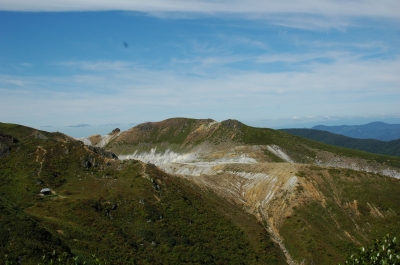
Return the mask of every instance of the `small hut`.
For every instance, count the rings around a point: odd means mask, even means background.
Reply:
[[[47,195],[51,194],[51,189],[49,188],[43,188],[42,190],[41,188],[40,194]]]

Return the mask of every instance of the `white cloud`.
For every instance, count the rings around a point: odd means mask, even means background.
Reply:
[[[380,1],[372,0],[347,1],[339,0],[323,0],[315,1],[307,0],[303,1],[291,0],[274,1],[270,0],[263,1],[257,0],[239,1],[241,0],[223,0],[219,1],[199,0],[140,0],[136,1],[126,0],[111,1],[107,0],[59,0],[55,1],[45,0],[0,0],[0,10],[11,11],[45,11],[49,12],[68,11],[96,11],[113,10],[136,11],[143,12],[164,17],[177,17],[182,18],[203,15],[237,15],[246,17],[250,19],[256,19],[269,20],[281,25],[292,27],[308,28],[312,29],[319,28],[328,28],[333,27],[342,29],[351,24],[349,18],[382,18],[399,20],[400,16],[400,2],[396,0],[384,0]]]
[[[248,37],[240,36],[222,35],[217,36],[225,43],[227,43],[230,45],[240,45],[240,46],[244,45],[248,47],[263,49],[265,50],[268,49],[268,44],[263,41],[258,40],[249,38]]]
[[[130,68],[134,65],[130,62],[118,61],[98,61],[94,62],[84,61],[67,61],[69,62],[54,63],[54,65],[61,66],[65,66],[70,68],[88,71],[122,71]]]
[[[6,79],[5,81],[6,83],[20,87],[25,87],[26,85],[26,84],[23,80],[19,79],[15,79],[11,78],[10,79]]]
[[[362,60],[356,56],[350,57],[341,53],[334,55],[334,61],[330,63],[314,62],[302,65],[297,71],[267,72],[251,70],[234,70],[220,64],[205,64],[201,77],[195,74],[196,67],[187,67],[186,72],[181,72],[178,68],[155,70],[139,66],[134,63],[114,61],[63,63],[57,64],[68,68],[89,69],[85,74],[53,77],[0,76],[0,92],[2,96],[2,103],[0,107],[0,120],[28,124],[24,121],[40,120],[42,124],[50,124],[58,126],[89,122],[93,124],[104,124],[110,121],[123,124],[132,119],[133,115],[138,116],[143,120],[157,120],[177,116],[201,118],[209,117],[218,120],[233,118],[244,120],[251,118],[276,120],[295,116],[297,120],[305,120],[326,115],[334,116],[349,115],[356,116],[399,112],[400,93],[398,86],[400,79],[398,72],[400,68],[400,57],[389,60],[376,59]],[[122,67],[123,71],[109,71],[114,68]],[[75,117],[85,117],[84,121],[77,121]],[[30,86],[14,86],[30,83]],[[298,60],[308,60],[307,56]]]

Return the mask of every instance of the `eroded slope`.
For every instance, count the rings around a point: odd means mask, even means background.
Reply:
[[[1,125],[0,130],[10,135],[18,135],[19,143],[9,143],[10,154],[0,160],[0,197],[12,205],[10,209],[19,208],[27,219],[37,220],[32,224],[38,224],[51,234],[46,238],[54,244],[54,250],[69,251],[78,256],[81,262],[88,261],[93,254],[111,264],[284,264],[284,258],[277,245],[272,242],[260,223],[251,215],[218,197],[212,191],[202,192],[188,182],[176,177],[172,177],[154,166],[135,160],[122,161],[108,157],[107,153],[95,148],[90,148],[62,134],[52,134],[21,126],[11,125]],[[2,237],[2,254],[7,254],[14,260],[20,256],[26,261],[36,261],[45,253],[38,251],[24,251],[33,245],[28,242],[34,242],[35,247],[45,246],[41,250],[50,252],[48,243],[28,239],[23,232],[18,241],[26,243],[9,247],[16,242],[12,237]],[[16,217],[16,211],[3,211],[12,215],[8,219],[0,218],[2,226],[8,228],[23,227],[22,218]],[[43,187],[49,187],[53,194],[42,196],[38,194]],[[12,227],[7,223],[11,218],[15,221]],[[16,235],[15,231],[10,231],[9,235]],[[2,255],[0,261],[4,261]]]
[[[285,254],[288,264],[308,264],[312,263],[333,264],[339,262],[357,246],[383,233],[392,232],[399,233],[400,209],[396,203],[400,189],[400,185],[397,179],[400,175],[398,158],[370,154],[343,148],[334,147],[269,129],[253,128],[232,120],[219,123],[211,120],[191,120],[190,126],[182,127],[186,120],[179,119],[180,126],[176,127],[168,120],[145,127],[147,131],[142,133],[146,136],[141,138],[139,131],[144,129],[132,128],[136,132],[134,141],[130,141],[127,132],[123,141],[117,138],[107,146],[119,154],[120,159],[138,159],[158,166],[166,172],[180,177],[194,183],[204,191],[211,190],[226,200],[244,209],[256,217]],[[204,133],[196,133],[197,138],[188,136],[200,131]]]

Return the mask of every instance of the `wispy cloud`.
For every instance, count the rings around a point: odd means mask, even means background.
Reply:
[[[69,61],[65,62],[53,63],[55,65],[60,66],[64,66],[69,68],[87,71],[123,71],[123,70],[131,68],[133,65],[133,63],[124,61],[97,61],[93,62],[85,61]]]
[[[59,0],[54,2],[35,0],[16,0],[12,1],[4,0],[0,0],[0,10],[15,11],[44,11],[48,12],[69,11],[94,11],[115,10],[136,11],[148,13],[161,17],[170,17],[189,18],[193,16],[204,15],[232,15],[244,17],[249,19],[268,20],[278,24],[290,27],[305,28],[315,29],[316,28],[345,28],[352,23],[351,18],[380,18],[400,20],[400,2],[395,0],[376,1],[372,0],[352,1],[345,2],[334,0],[308,1],[287,0],[277,1],[269,0],[265,1],[253,0],[246,1],[234,0],[223,0],[219,1],[199,0],[188,1],[184,0],[140,0],[136,1],[124,0],[117,1],[99,0]]]
[[[183,74],[176,68],[172,69],[156,70],[128,66],[122,71],[107,71],[107,67],[89,72],[82,79],[75,76],[44,77],[0,76],[0,91],[2,98],[0,113],[7,113],[7,117],[1,116],[1,120],[8,119],[18,121],[26,118],[26,112],[32,118],[36,117],[44,122],[61,126],[60,122],[74,123],[71,117],[82,117],[94,124],[102,124],[104,119],[112,120],[116,123],[123,123],[132,118],[133,114],[140,115],[140,120],[159,120],[173,116],[210,117],[219,120],[229,118],[244,119],[250,116],[257,120],[287,118],[289,112],[298,119],[313,119],[306,116],[315,116],[316,111],[322,115],[340,116],[350,112],[354,115],[372,115],[376,113],[391,113],[397,111],[400,98],[398,87],[400,80],[398,73],[400,66],[400,57],[388,60],[378,59],[361,60],[360,58],[337,55],[332,63],[326,63],[317,61],[304,65],[296,71],[266,72],[255,70],[241,70],[228,68],[224,65],[210,65],[206,68],[202,77],[188,73]],[[17,89],[8,80],[21,80],[34,85]],[[114,65],[113,62],[104,62],[105,65]],[[8,109],[15,109],[10,114]],[[16,103],[20,108],[14,108]],[[63,90],[58,89],[62,85]]]
[[[229,43],[229,45],[234,46],[244,46],[253,48],[257,48],[265,50],[269,48],[268,44],[264,41],[259,40],[246,37],[242,36],[234,36],[222,35],[217,36],[223,41],[226,43]]]
[[[101,125],[102,126],[110,127],[111,126],[119,126],[122,124],[116,123],[110,123]]]
[[[25,87],[26,85],[26,84],[23,80],[19,79],[7,78],[6,80],[5,78],[5,83],[6,83],[20,87]]]
[[[85,127],[89,127],[92,125],[86,124],[80,124],[76,125],[71,125],[67,127],[79,127],[77,128]]]

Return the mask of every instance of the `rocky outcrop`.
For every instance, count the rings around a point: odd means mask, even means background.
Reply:
[[[112,131],[110,134],[111,135],[115,135],[121,132],[119,128],[116,128],[113,130]]]
[[[0,132],[0,141],[3,141],[9,143],[17,143],[19,142],[18,139],[17,139],[11,135],[5,134],[2,132]]]
[[[1,142],[0,143],[0,159],[3,158],[7,157],[10,154],[11,148],[5,144]]]
[[[109,151],[107,151],[103,148],[99,147],[89,146],[87,147],[93,152],[100,155],[101,156],[105,158],[116,159],[118,159],[118,156],[113,153]]]
[[[108,143],[116,138],[120,133],[121,132],[119,128],[115,128],[117,129],[112,130],[112,132],[106,135],[102,135],[104,136],[98,134],[92,135],[88,137],[84,137],[78,138],[76,139],[82,141],[85,145],[97,147],[101,147],[101,148],[105,147]]]

